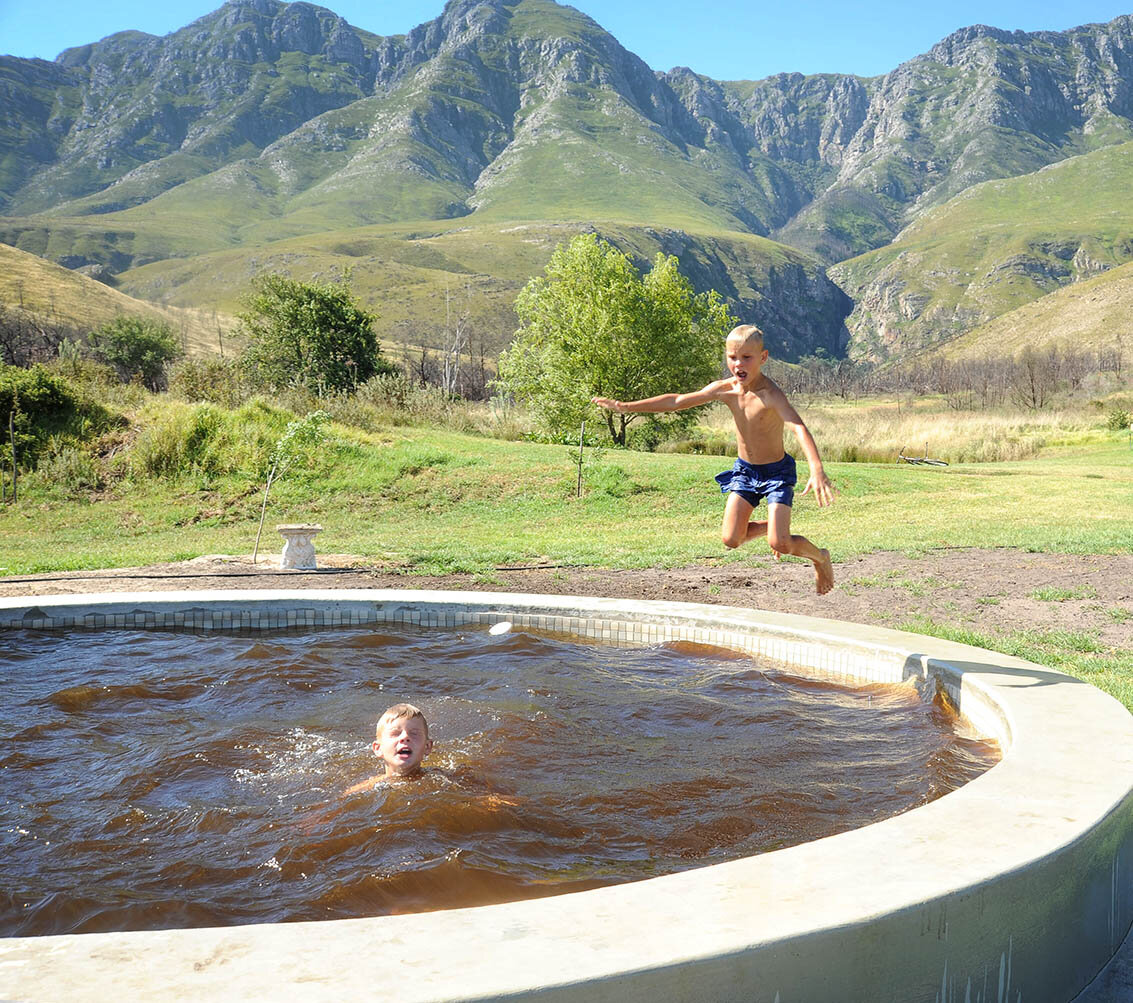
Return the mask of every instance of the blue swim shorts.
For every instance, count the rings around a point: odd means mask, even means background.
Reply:
[[[785,454],[781,460],[767,464],[751,464],[737,457],[732,469],[716,475],[715,479],[721,486],[721,493],[736,492],[755,508],[763,498],[768,504],[775,503],[791,506],[793,502],[794,486],[797,481],[796,462],[790,454]]]

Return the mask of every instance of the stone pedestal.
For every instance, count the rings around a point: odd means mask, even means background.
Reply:
[[[276,530],[284,537],[285,541],[281,556],[281,568],[308,570],[317,569],[313,539],[324,527],[316,524],[288,524],[276,526]]]

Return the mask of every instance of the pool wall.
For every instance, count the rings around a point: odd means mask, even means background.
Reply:
[[[367,919],[168,931],[19,938],[0,941],[0,998],[26,1000],[342,998],[394,991],[405,1000],[533,999],[562,1001],[742,1000],[763,1003],[918,1001],[980,1003],[1069,1003],[1110,959],[1133,923],[1133,717],[1115,700],[1078,680],[1020,659],[929,637],[834,621],[707,605],[550,596],[416,591],[344,591],[135,593],[0,600],[0,630],[121,628],[252,631],[397,621],[433,626],[486,625],[500,620],[627,645],[683,639],[745,651],[799,674],[856,681],[907,682],[927,692],[943,687],[971,727],[1003,744],[1004,760],[981,777],[926,806],[866,827],[779,851],[624,885],[504,905]]]

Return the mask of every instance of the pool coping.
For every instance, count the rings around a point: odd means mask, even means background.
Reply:
[[[0,939],[0,997],[25,1000],[130,998],[255,999],[292,992],[308,1000],[336,1000],[396,981],[398,996],[411,1000],[538,999],[620,1000],[633,999],[866,1000],[1071,1000],[1110,959],[1133,921],[1133,718],[1118,701],[1080,681],[1021,659],[921,635],[810,617],[687,603],[497,593],[362,589],[129,593],[0,599],[0,629],[112,627],[240,630],[396,621],[438,626],[485,625],[501,620],[632,645],[681,638],[750,652],[807,675],[944,687],[966,720],[1004,746],[1004,760],[978,779],[924,807],[860,829],[775,852],[633,883],[525,902],[395,917],[203,929]]]

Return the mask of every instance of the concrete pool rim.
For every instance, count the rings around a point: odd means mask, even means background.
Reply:
[[[407,998],[420,1000],[507,998],[599,999],[904,1000],[1071,1000],[1109,960],[1133,922],[1133,719],[1117,701],[1078,680],[1020,659],[939,639],[849,623],[721,606],[554,596],[412,590],[217,590],[0,599],[0,629],[171,628],[207,631],[318,627],[394,620],[436,626],[511,622],[632,644],[682,638],[751,652],[803,674],[943,687],[976,730],[1001,741],[1005,759],[988,773],[938,801],[874,825],[784,850],[639,882],[527,902],[398,917],[171,931],[0,940],[0,997],[22,999],[97,999],[111,992],[130,998],[258,998],[292,990],[306,999],[340,999],[348,992],[372,992],[395,972],[411,973]]]

